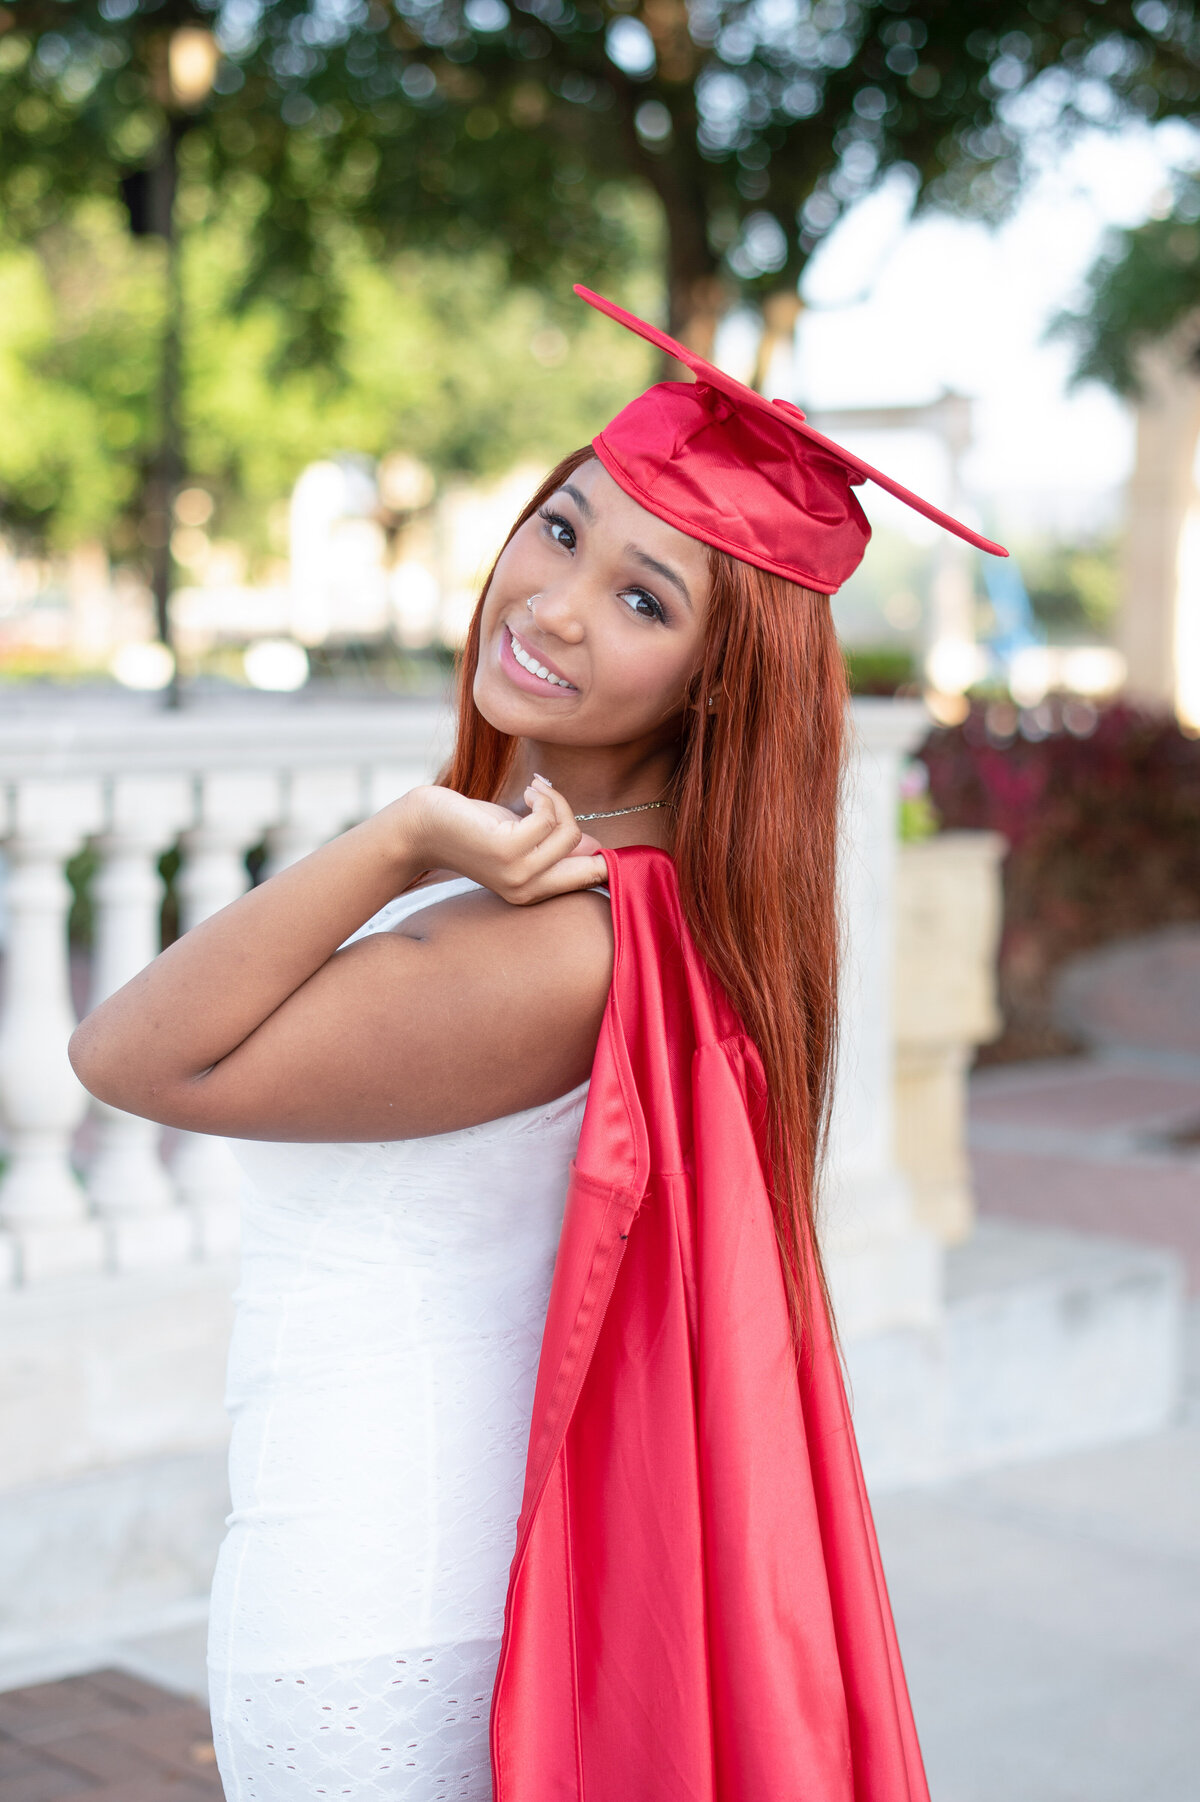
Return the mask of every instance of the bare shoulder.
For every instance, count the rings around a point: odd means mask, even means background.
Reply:
[[[530,1063],[546,1058],[578,1072],[565,1087],[581,1080],[590,1068],[599,1022],[611,983],[615,945],[609,897],[581,890],[523,907],[511,905],[486,889],[476,889],[429,904],[399,923],[390,936],[419,942],[430,983],[440,983],[490,1013],[493,1005],[507,1024],[503,1036],[509,1049]]]
[[[428,944],[459,945],[466,952],[473,945],[517,949],[538,945],[546,957],[600,956],[611,976],[613,933],[609,896],[584,889],[525,906],[513,906],[485,888],[477,888],[428,903],[402,920],[386,935],[412,938]]]
[[[590,1073],[612,979],[614,939],[609,898],[582,890],[520,908],[483,889],[475,889],[424,907],[389,932],[359,942],[338,956],[362,961],[351,988],[387,999],[381,1035],[391,1041],[395,1069],[403,1068],[403,1134],[449,1131],[549,1102],[580,1084]]]

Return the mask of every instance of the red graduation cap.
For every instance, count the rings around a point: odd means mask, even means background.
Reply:
[[[697,381],[657,383],[628,405],[592,440],[596,454],[614,480],[640,505],[692,537],[810,589],[833,594],[859,565],[872,531],[852,488],[870,479],[931,520],[987,553],[1007,557],[1007,552],[816,431],[792,403],[763,397],[648,323],[577,283],[575,294],[691,369]]]

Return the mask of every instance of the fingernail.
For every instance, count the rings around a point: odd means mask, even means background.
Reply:
[[[553,786],[549,779],[535,772],[534,780],[544,783],[548,788]]]

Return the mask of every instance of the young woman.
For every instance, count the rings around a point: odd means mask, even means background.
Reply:
[[[553,472],[516,523],[485,585],[461,660],[457,746],[445,771],[189,932],[78,1027],[70,1052],[83,1083],[105,1102],[174,1126],[231,1137],[250,1180],[229,1387],[233,1507],[214,1582],[210,1659],[214,1731],[228,1802],[351,1796],[357,1802],[483,1802],[502,1786],[489,1716],[503,1636],[518,1625],[504,1613],[523,1485],[536,1507],[529,1434],[536,1381],[556,1408],[547,1342],[575,1346],[594,1295],[547,1327],[552,1288],[573,1281],[562,1216],[614,980],[614,881],[642,873],[642,936],[629,931],[621,993],[644,1022],[660,1018],[674,947],[702,952],[701,987],[765,1078],[774,1169],[772,1283],[789,1296],[792,1328],[823,1345],[812,1203],[836,1022],[834,854],[845,679],[825,597],[857,563],[870,531],[850,489],[867,467],[609,303],[583,296],[692,365],[699,384],[659,384]],[[755,1786],[687,1776],[647,1687],[693,1664],[712,1693],[722,1654],[712,1623],[672,1629],[635,1697],[622,1693],[611,1720],[646,1714],[644,1750],[617,1756],[618,1731],[576,1686],[563,1708],[595,1726],[591,1752],[576,1719],[564,1777],[527,1732],[508,1790],[535,1797],[743,1798]],[[909,1723],[868,1779],[853,1770],[824,1675],[814,1693],[815,1735],[767,1765],[719,1744],[734,1728],[707,1722],[703,1758],[718,1768],[812,1771],[806,1798],[907,1799],[923,1791],[906,1698],[891,1658],[887,1708]],[[892,1656],[881,1578],[874,1578],[865,1646],[835,1652],[839,1720],[872,1713],[854,1658]],[[681,1094],[653,1093],[653,1048],[636,1077],[604,1075],[604,1109],[638,1090],[647,1112],[688,1112]],[[609,1688],[638,1658],[600,1631],[594,1653]],[[596,1543],[587,1560],[608,1601],[620,1598],[620,1561]],[[677,1487],[666,1463],[633,1503],[640,1523]],[[558,1608],[554,1577],[526,1585],[526,1614]],[[637,1258],[637,1224],[625,1216],[612,1253]],[[749,1546],[750,1570],[773,1571],[779,1548]],[[617,1113],[589,1141],[617,1157]],[[676,1558],[664,1527],[646,1569]],[[648,1320],[644,1371],[666,1331]],[[854,1555],[877,1565],[869,1529]],[[633,1620],[651,1640],[663,1621]]]

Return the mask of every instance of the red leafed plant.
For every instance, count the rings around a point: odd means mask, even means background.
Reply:
[[[1078,951],[1173,923],[1200,920],[1200,739],[1187,736],[1173,719],[1116,703],[1097,707],[1075,700],[1053,700],[1020,714],[1010,703],[975,703],[962,725],[934,730],[919,754],[929,770],[929,792],[943,829],[984,828],[1001,832],[1011,846],[1004,863],[1004,918],[999,977],[1005,1028],[1000,1039],[981,1053],[981,1062],[1061,1054],[1076,1046],[1053,1022],[1053,984],[1058,965]]]

